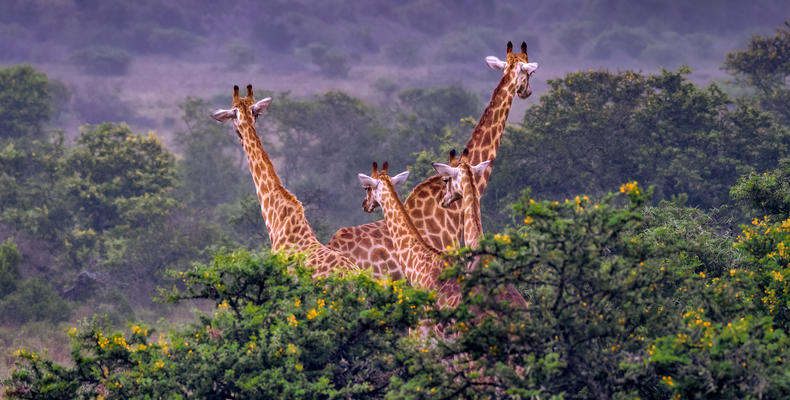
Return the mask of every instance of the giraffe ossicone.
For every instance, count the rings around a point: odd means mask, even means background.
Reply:
[[[246,97],[239,97],[239,87],[234,85],[232,107],[228,109],[221,109],[212,113],[212,117],[221,122],[232,121],[234,129],[240,139],[248,159],[262,213],[270,237],[272,250],[288,253],[305,253],[307,266],[314,268],[314,276],[324,276],[336,270],[345,270],[356,269],[355,263],[335,250],[328,248],[318,241],[304,214],[304,210],[300,201],[283,186],[268,155],[264,150],[254,125],[260,115],[268,108],[272,100],[268,97],[255,102],[252,85],[248,85]]]

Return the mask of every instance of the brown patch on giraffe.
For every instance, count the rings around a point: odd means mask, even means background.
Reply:
[[[435,232],[439,230],[440,228],[439,226],[434,219],[427,219],[426,222],[426,230],[431,232]]]
[[[385,260],[389,258],[389,252],[385,249],[378,247],[374,249],[373,249],[371,253],[370,254],[370,259],[375,261],[376,260]]]
[[[482,146],[487,146],[491,144],[491,139],[489,135],[487,134],[483,136],[481,143]]]

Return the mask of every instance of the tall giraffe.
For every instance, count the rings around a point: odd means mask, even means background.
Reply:
[[[393,251],[398,263],[403,266],[403,273],[405,277],[413,286],[426,288],[430,290],[437,290],[437,302],[440,307],[455,306],[461,298],[456,282],[451,280],[441,282],[438,278],[443,269],[442,252],[425,241],[416,228],[398,196],[394,186],[405,181],[408,175],[408,170],[391,178],[387,175],[388,163],[384,163],[380,172],[377,169],[377,165],[374,161],[371,176],[358,173],[358,179],[367,193],[363,205],[366,211],[371,211],[375,204],[381,205],[384,215],[384,220],[394,246]]]
[[[321,244],[317,239],[305,216],[302,204],[293,194],[283,187],[272,163],[264,150],[254,125],[259,115],[268,108],[272,98],[265,98],[255,103],[252,85],[247,85],[247,97],[239,97],[239,87],[234,85],[232,108],[216,110],[211,116],[221,122],[232,120],[234,128],[241,141],[248,158],[250,169],[256,188],[257,196],[261,205],[261,211],[267,227],[273,250],[291,253],[305,253],[307,257],[306,264],[315,269],[314,276],[326,276],[336,268],[347,269],[355,268],[354,262],[336,251]]]
[[[495,159],[497,151],[514,96],[525,98],[531,96],[530,77],[538,67],[538,63],[529,63],[526,43],[522,43],[520,53],[513,53],[512,43],[508,42],[505,62],[493,56],[485,58],[491,68],[503,71],[503,75],[466,146],[469,151],[469,162],[474,164]],[[422,237],[433,247],[442,249],[461,241],[460,231],[462,216],[458,203],[453,203],[447,208],[439,207],[444,183],[438,175],[434,175],[417,186],[407,198],[404,204],[405,208]],[[394,278],[403,277],[403,270],[392,251],[394,244],[387,228],[386,222],[383,220],[362,225],[342,228],[336,232],[327,245],[354,260],[362,268],[373,268],[374,275],[379,276],[390,274]],[[490,167],[477,184],[478,197],[482,194],[490,175]]]
[[[480,181],[492,160],[483,161],[476,165],[471,165],[468,161],[469,153],[468,149],[464,149],[460,160],[456,163],[454,150],[450,152],[450,165],[439,163],[432,164],[445,183],[446,189],[441,201],[441,207],[446,208],[461,198],[463,218],[463,235],[465,246],[476,249],[483,234],[477,185],[474,181]],[[526,301],[523,296],[513,284],[507,284],[498,299],[507,301],[512,305],[526,306]],[[476,258],[469,266],[470,270],[475,268],[480,261]]]

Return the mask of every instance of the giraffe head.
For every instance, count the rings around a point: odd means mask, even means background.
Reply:
[[[509,74],[516,79],[516,92],[519,97],[524,99],[530,96],[532,92],[530,85],[530,77],[538,67],[538,63],[530,63],[527,52],[527,43],[522,41],[520,53],[514,53],[513,50],[512,42],[508,42],[506,60],[503,61],[493,55],[486,58],[487,63],[492,69],[502,70],[505,75]]]
[[[233,121],[234,128],[240,139],[242,138],[240,125],[245,124],[253,126],[260,114],[267,109],[273,99],[268,97],[256,102],[254,99],[252,86],[250,83],[247,87],[247,93],[245,97],[239,97],[239,87],[234,85],[232,109],[219,109],[212,114],[212,117],[218,121],[224,122],[230,119]]]
[[[491,160],[484,161],[474,166],[470,165],[467,160],[468,154],[468,149],[465,149],[459,161],[456,164],[455,155],[455,150],[450,151],[450,160],[449,164],[435,163],[431,164],[446,184],[446,190],[441,202],[441,206],[447,208],[453,202],[462,198],[463,194],[462,182],[467,175],[470,182],[475,182],[475,178],[482,176],[486,169],[491,164]],[[451,165],[458,164],[454,167]]]
[[[404,183],[410,171],[405,171],[391,178],[387,175],[388,163],[384,163],[379,173],[377,163],[373,161],[371,177],[359,172],[358,178],[361,185],[366,191],[366,196],[362,204],[364,211],[369,213],[382,203],[382,193],[387,181],[391,184],[393,188],[397,185]]]

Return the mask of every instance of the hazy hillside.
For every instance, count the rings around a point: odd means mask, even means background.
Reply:
[[[176,103],[188,95],[207,97],[226,92],[233,83],[248,84],[274,91],[290,91],[300,97],[336,88],[376,103],[388,104],[390,93],[399,88],[461,85],[486,99],[498,77],[482,63],[485,55],[503,56],[505,41],[528,41],[531,58],[541,64],[533,86],[538,94],[546,91],[545,80],[574,71],[604,68],[656,71],[661,67],[675,68],[685,63],[693,68],[692,80],[702,83],[724,76],[719,67],[726,52],[742,46],[753,33],[767,33],[790,14],[787,1],[658,1],[636,2],[624,0],[574,1],[406,1],[394,3],[386,1],[234,1],[220,7],[210,1],[111,1],[49,0],[25,1],[7,0],[0,19],[0,64],[31,63],[66,85],[60,95],[63,109],[56,123],[72,129],[85,122],[126,121],[136,128],[155,129],[169,141],[175,128]],[[517,102],[511,120],[518,120],[526,105]]]

